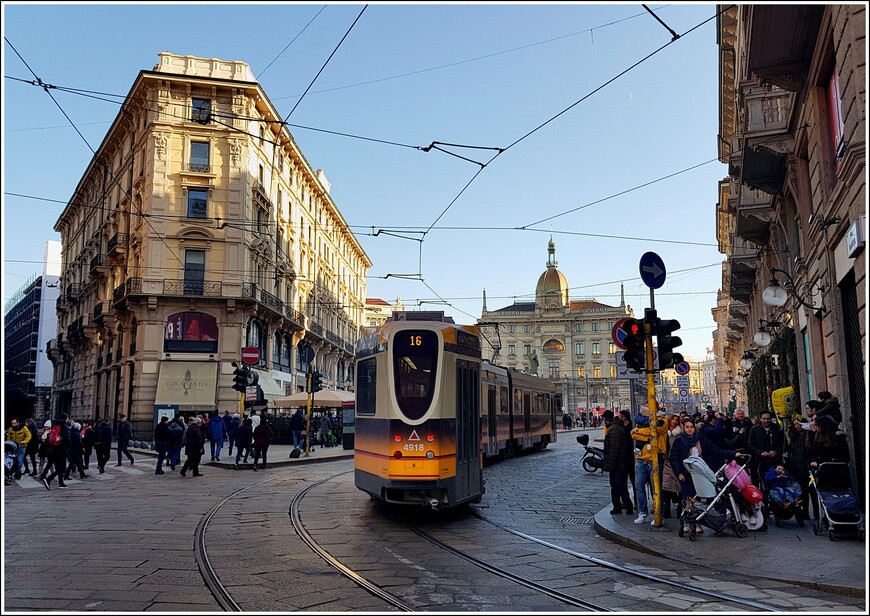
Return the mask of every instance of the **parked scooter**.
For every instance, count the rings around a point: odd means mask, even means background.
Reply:
[[[599,471],[603,472],[604,453],[602,448],[591,446],[589,444],[589,434],[583,434],[577,437],[577,442],[585,448],[585,452],[581,462],[582,466],[587,472],[592,473]]]

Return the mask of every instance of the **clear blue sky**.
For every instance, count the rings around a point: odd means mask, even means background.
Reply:
[[[140,70],[151,70],[160,51],[247,62],[280,112],[298,127],[290,129],[314,168],[322,168],[331,183],[333,197],[374,264],[368,282],[368,295],[392,301],[400,296],[410,308],[439,309],[438,295],[450,303],[442,308],[459,322],[473,323],[479,316],[484,287],[489,310],[532,298],[538,276],[544,271],[550,234],[555,238],[559,268],[567,277],[572,298],[591,298],[618,306],[620,282],[625,284],[626,300],[641,314],[650,297],[637,272],[639,257],[648,250],[660,254],[668,269],[667,282],[655,294],[659,315],[682,322],[683,353],[701,359],[712,344],[712,308],[722,281],[715,235],[717,183],[728,171],[717,159],[718,71],[714,4],[647,5],[678,35],[707,22],[649,57],[672,40],[671,33],[639,4],[511,4],[369,5],[312,85],[317,75],[362,10],[363,4],[23,4],[3,3],[3,227],[3,303],[40,267],[44,241],[61,238],[52,228],[92,157],[91,151],[43,89],[15,79],[35,79],[10,44],[44,83],[102,93],[95,98],[52,89],[53,97],[94,149],[98,147],[118,110],[117,98],[127,93]],[[376,142],[370,139],[424,147],[435,141],[507,149],[484,168],[451,155]],[[429,231],[422,243],[390,234],[403,227]],[[451,149],[455,153],[484,163],[495,150]],[[387,274],[421,274],[424,281],[397,279]],[[331,131],[367,138],[359,139],[322,132]]]

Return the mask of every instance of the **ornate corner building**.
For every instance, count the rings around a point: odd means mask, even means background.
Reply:
[[[259,385],[266,400],[301,390],[308,365],[315,364],[329,386],[344,387],[352,378],[354,346],[363,317],[366,294],[365,275],[372,264],[330,196],[330,186],[322,170],[313,170],[246,63],[160,53],[157,66],[139,73],[116,118],[55,225],[63,244],[57,337],[46,345],[55,367],[54,411],[81,417],[116,417],[123,412],[148,435],[158,406],[173,406],[183,413],[239,409],[239,394],[232,389],[232,362],[241,360],[241,348],[252,346],[259,350]]]
[[[719,158],[728,165],[728,177],[720,182],[716,218],[719,249],[724,255],[721,290],[713,314],[718,326],[714,339],[719,391],[730,391],[731,401],[755,413],[770,407],[770,393],[762,387],[793,386],[801,412],[804,403],[826,389],[840,399],[859,486],[863,486],[866,424],[866,187],[865,164],[866,126],[866,7],[863,3],[835,5],[717,5],[720,79]]]

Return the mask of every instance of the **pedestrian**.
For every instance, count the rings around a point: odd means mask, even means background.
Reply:
[[[223,446],[224,440],[227,435],[227,428],[220,415],[218,409],[214,409],[208,424],[208,434],[210,439],[211,453],[211,461],[220,461],[220,454]]]
[[[792,425],[788,427],[787,468],[799,484],[805,497],[801,502],[801,509],[804,514],[804,518],[808,518],[809,509],[808,486],[811,440],[813,436],[812,431],[807,429],[810,423],[803,423],[796,417],[792,420]]]
[[[292,415],[290,422],[290,429],[292,434],[293,444],[294,448],[300,448],[304,445],[304,441],[302,437],[302,432],[304,429],[304,419],[302,409],[300,408]]]
[[[650,493],[654,494],[652,468],[653,458],[650,443],[652,430],[650,422],[648,405],[642,405],[639,411],[635,427],[631,430],[630,434],[634,456],[635,476],[637,483],[637,517],[634,521],[635,524],[641,524],[645,522],[650,513],[648,495],[648,488]],[[663,450],[665,445],[666,428],[662,420],[659,431],[662,438],[657,437],[656,446]]]
[[[96,429],[94,448],[96,455],[98,469],[100,474],[105,473],[105,467],[111,457],[112,433],[111,425],[108,418],[104,418]]]
[[[671,503],[678,513],[682,509],[680,495],[680,485],[671,465],[669,458],[670,451],[674,441],[682,432],[678,415],[670,415],[667,419],[667,447],[662,464],[662,510],[664,518],[671,518]]]
[[[37,476],[37,468],[36,457],[40,443],[40,434],[32,418],[25,419],[25,425],[30,433],[31,437],[27,444],[25,453],[24,464],[24,473],[32,476]],[[28,457],[30,461],[30,469],[28,466]]]
[[[706,415],[703,419],[700,428],[701,433],[716,446],[720,450],[727,448],[725,426],[725,420],[721,413],[712,411],[712,406],[708,406],[708,411]],[[711,457],[710,469],[717,470],[724,464],[724,460],[718,459],[714,456]]]
[[[755,472],[753,479],[754,485],[760,485],[759,480],[764,477],[768,469],[783,462],[782,456],[784,449],[784,436],[780,427],[772,422],[772,412],[765,410],[760,415],[760,424],[752,428],[749,433],[748,448],[754,463],[753,468]]]
[[[155,447],[158,455],[155,473],[156,475],[164,474],[163,468],[163,464],[169,450],[171,435],[168,416],[162,415],[159,422],[154,429],[153,436]]]
[[[318,434],[318,440],[321,447],[333,446],[330,442],[332,425],[328,413],[324,413],[321,417]]]
[[[684,510],[688,511],[692,500],[696,495],[691,476],[684,466],[683,461],[690,456],[701,457],[709,467],[711,458],[732,458],[736,455],[734,451],[719,449],[698,430],[693,419],[687,417],[682,424],[682,432],[673,442],[669,456],[671,466],[680,483],[681,489],[681,497],[684,503]],[[684,522],[683,531],[688,532],[692,529]],[[696,523],[696,532],[704,532],[700,526]]]
[[[40,476],[41,481],[47,490],[51,490],[50,483],[57,476],[59,488],[67,488],[64,480],[67,461],[67,451],[69,444],[69,428],[67,424],[68,415],[62,413],[57,419],[52,421],[50,430],[47,439],[47,453],[48,463],[43,470]]]
[[[46,420],[43,425],[42,433],[40,436],[40,441],[39,448],[37,453],[39,460],[38,476],[41,476],[49,459],[48,450],[48,438],[52,425],[52,420]]]
[[[253,440],[253,430],[251,418],[246,418],[241,426],[236,429],[236,448],[235,468],[239,470],[239,462],[243,455],[246,464],[250,451]]]
[[[86,419],[82,421],[82,428],[81,433],[83,452],[82,450],[83,464],[83,468],[87,470],[89,467],[90,460],[96,440],[96,430],[91,420]]]
[[[634,457],[634,444],[630,437],[630,433],[634,426],[632,420],[630,411],[627,409],[621,409],[617,418],[622,419],[626,437],[625,444],[629,461],[627,471],[627,480],[631,485],[631,489],[630,494],[632,495],[635,509],[637,507],[638,499],[636,485],[635,467],[633,463]],[[648,425],[648,418],[647,421],[646,425]]]
[[[175,470],[180,461],[180,453],[184,440],[184,436],[185,432],[183,422],[183,418],[175,417],[169,424],[170,433],[169,436],[169,448],[168,457],[171,470]]]
[[[118,432],[117,435],[118,445],[117,454],[118,460],[117,467],[122,466],[122,454],[128,458],[132,466],[134,462],[134,458],[130,453],[128,449],[130,441],[133,436],[132,424],[127,421],[127,416],[123,414],[119,416]]]
[[[16,456],[16,461],[14,471],[16,479],[21,479],[23,467],[25,463],[26,449],[31,437],[31,431],[24,425],[19,423],[18,418],[13,417],[10,423],[10,427],[6,430],[5,440],[17,442],[19,446]]]
[[[261,422],[261,418],[257,413],[257,411],[252,409],[251,413],[252,425],[252,426],[254,430],[259,426]]]
[[[224,421],[227,427],[227,436],[229,445],[228,454],[232,457],[238,429],[240,425],[239,414],[237,413],[231,416],[230,415],[228,410],[224,417]]]
[[[83,447],[81,433],[81,424],[75,421],[69,428],[69,446],[67,450],[67,465],[65,471],[65,479],[69,480],[72,472],[78,471],[80,478],[83,479],[89,476],[85,474],[82,456],[83,452]]]
[[[199,471],[199,466],[201,459],[205,452],[204,447],[205,440],[201,427],[201,420],[195,418],[191,418],[187,430],[185,438],[185,451],[187,458],[180,472],[181,476],[186,476],[187,469],[191,469],[194,477],[203,475]]]
[[[262,422],[253,429],[253,440],[254,456],[253,467],[256,472],[257,468],[257,464],[261,454],[263,459],[262,468],[267,468],[267,453],[272,437],[272,433],[268,423]],[[252,419],[252,426],[253,424],[253,416]]]
[[[624,508],[629,514],[633,513],[631,500],[627,487],[627,469],[630,463],[625,441],[628,440],[622,420],[615,418],[613,411],[607,409],[603,414],[604,423],[607,430],[604,441],[604,459],[602,468],[609,473],[611,492],[611,497],[613,509],[609,512],[613,515],[621,513]]]
[[[725,446],[730,449],[740,452],[746,452],[748,447],[748,436],[752,426],[751,422],[746,417],[745,410],[739,406],[734,413],[734,418],[731,424],[730,430],[726,432],[725,439]]]
[[[840,428],[842,420],[842,414],[839,402],[837,398],[827,391],[818,392],[818,399],[822,406],[817,410],[813,421],[819,426],[821,432],[832,433],[836,433]]]

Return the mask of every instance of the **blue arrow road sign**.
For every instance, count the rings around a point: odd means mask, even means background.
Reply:
[[[647,252],[642,255],[639,264],[640,275],[645,285],[652,289],[660,288],[664,283],[666,276],[666,269],[663,261],[659,255],[653,252]]]

